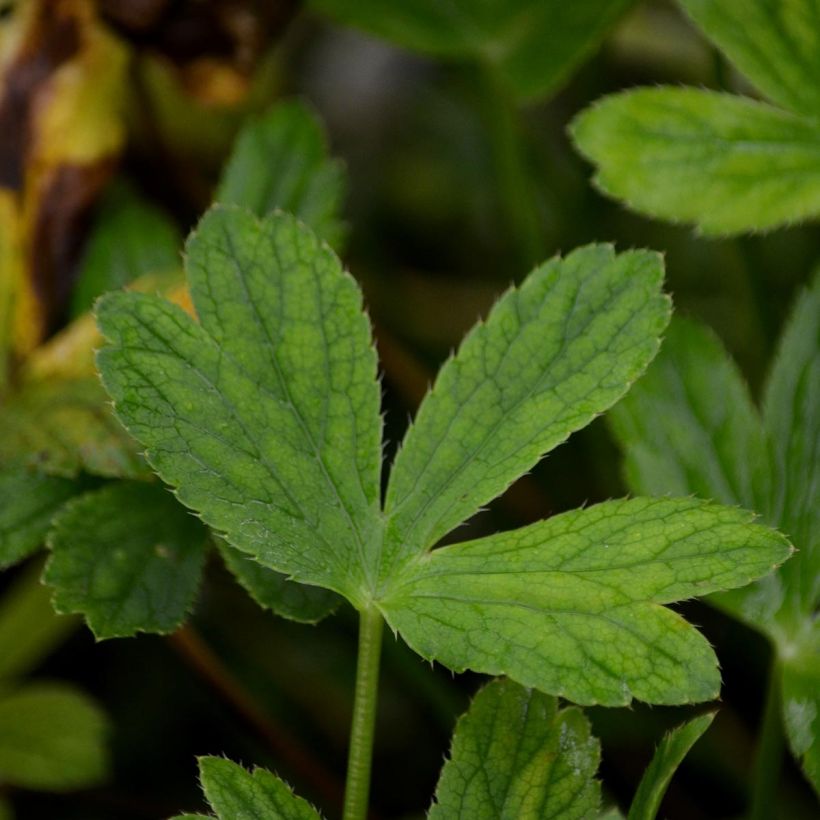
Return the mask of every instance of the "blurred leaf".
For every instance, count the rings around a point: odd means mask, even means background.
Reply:
[[[597,166],[594,181],[605,194],[622,200],[641,213],[678,222],[693,223],[706,235],[726,235],[745,231],[770,229],[820,214],[820,132],[814,122],[766,104],[732,95],[694,89],[663,87],[622,92],[603,98],[573,120],[571,133],[580,151]]]
[[[569,3],[558,0],[491,0],[479,3],[463,0],[442,3],[435,0],[406,0],[400,3],[383,3],[376,0],[358,0],[354,3],[343,0],[312,0],[312,6],[347,25],[352,25],[411,49],[440,56],[481,60],[491,65],[501,79],[520,100],[527,101],[544,97],[553,92],[598,45],[612,26],[634,4],[634,0],[575,0]]]
[[[696,718],[678,727],[666,734],[657,748],[650,764],[642,778],[629,811],[628,820],[654,820],[657,815],[662,799],[675,772],[692,747],[708,728],[714,719],[714,712]]]
[[[40,581],[41,569],[39,562],[27,569],[25,573],[16,578],[12,585],[5,589],[0,600],[0,679],[5,680],[25,675],[34,669],[78,624],[78,619],[56,615],[51,605],[51,591]]]
[[[87,243],[72,296],[71,311],[75,317],[90,309],[95,299],[104,292],[120,288],[146,274],[167,272],[179,269],[182,238],[175,224],[160,210],[144,200],[127,184],[121,183],[111,188],[98,206],[98,216]]]
[[[82,379],[56,379],[28,382],[0,408],[0,464],[23,463],[46,473],[71,478],[82,472],[105,477],[137,477],[151,475],[147,467],[137,452],[135,443],[111,413],[105,392],[95,377]]]
[[[199,584],[207,534],[204,527],[161,485],[123,480],[86,494],[66,506],[56,519],[48,539],[52,554],[46,567],[45,582],[55,588],[54,605],[58,612],[81,612],[97,638],[124,637],[139,631],[169,633],[181,624],[191,607]]]
[[[70,479],[46,475],[22,468],[10,468],[0,473],[0,570],[25,558],[43,545],[52,517],[66,501],[83,489],[83,483]]]
[[[423,658],[438,660],[451,669],[508,675],[515,680],[580,704],[627,705],[633,697],[652,703],[682,703],[708,700],[718,695],[720,681],[717,660],[706,639],[677,614],[659,605],[743,584],[763,575],[791,554],[787,540],[775,531],[753,524],[750,512],[690,499],[635,499],[608,502],[558,515],[524,528],[434,550],[408,565],[380,603],[386,619]]]
[[[600,748],[582,711],[573,707],[559,710],[556,699],[505,680],[498,680],[487,685],[477,694],[469,709],[456,726],[449,760],[444,765],[436,791],[434,803],[428,815],[429,820],[496,820],[500,818],[530,818],[534,820],[584,820],[598,811],[601,789],[595,778],[600,758]]]
[[[258,820],[262,818],[276,818],[280,820],[319,820],[320,816],[308,803],[294,794],[285,782],[264,769],[258,768],[250,772],[226,759],[213,757],[200,757],[199,762],[202,787],[219,820]]]
[[[84,788],[95,785],[105,777],[109,765],[105,744],[108,727],[106,719],[97,706],[86,696],[66,685],[54,683],[39,683],[30,685],[11,693],[0,694],[0,784],[33,789],[59,791]]]
[[[765,394],[762,420],[749,401],[747,390],[728,355],[710,333],[693,323],[675,321],[660,355],[647,374],[611,413],[613,429],[625,451],[630,489],[640,493],[691,492],[755,509],[790,536],[799,551],[783,568],[750,587],[713,596],[710,600],[767,634],[775,643],[780,663],[784,665],[784,698],[787,678],[794,693],[792,711],[801,713],[802,731],[784,701],[787,731],[795,755],[804,755],[804,767],[816,786],[820,704],[820,687],[811,686],[816,677],[815,664],[806,660],[815,650],[816,612],[820,596],[820,537],[817,524],[820,499],[820,271],[807,290],[800,296],[784,331]],[[773,462],[771,481],[765,481],[761,467]],[[772,452],[768,463],[764,447]]]
[[[814,0],[744,0],[743,4],[721,0],[681,0],[681,4],[693,19],[741,71],[769,98],[787,108],[815,117],[820,114],[820,8]]]
[[[304,585],[291,581],[284,575],[266,567],[219,539],[218,546],[226,565],[241,585],[260,606],[282,617],[298,622],[314,624],[330,614],[340,605],[341,599],[338,595],[324,588]]]
[[[208,212],[186,245],[187,271],[199,325],[161,298],[118,292],[104,297],[98,309],[99,326],[111,343],[100,351],[98,361],[107,388],[117,399],[117,413],[146,446],[151,464],[178,492],[180,499],[232,543],[274,569],[357,598],[374,568],[382,454],[379,384],[368,319],[362,309],[361,292],[330,249],[291,216],[280,212],[259,221],[245,210],[217,206]]]
[[[616,255],[611,245],[591,245],[541,264],[519,288],[511,289],[464,339],[456,355],[443,365],[431,391],[423,401],[395,459],[386,495],[385,512],[389,515],[386,552],[409,556],[431,546],[535,465],[539,459],[618,400],[654,357],[670,311],[668,298],[660,292],[664,266],[659,255],[641,250]]]
[[[597,816],[596,820],[624,820],[624,816],[620,810],[616,807],[612,807],[605,810]]]
[[[11,805],[6,801],[0,798],[0,820],[14,820],[14,814]]]
[[[320,121],[306,106],[298,102],[278,103],[266,113],[253,118],[241,130],[222,176],[215,198],[218,203],[243,206],[261,218],[276,209],[288,211],[307,224],[322,238],[337,248],[343,235],[343,226],[339,219],[339,211],[345,185],[344,171],[340,162],[328,156],[327,139]]]

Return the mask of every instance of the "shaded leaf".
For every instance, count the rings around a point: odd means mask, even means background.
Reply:
[[[395,460],[386,494],[385,511],[389,517],[387,550],[405,557],[430,546],[500,493],[548,452],[618,400],[656,354],[659,337],[669,319],[669,302],[660,292],[663,264],[659,255],[641,250],[616,255],[610,245],[591,245],[539,266],[518,289],[511,290],[496,304],[487,319],[468,334],[456,355],[443,366],[430,393],[424,400]]]
[[[518,820],[523,817],[532,820],[583,820],[597,811],[600,801],[600,786],[595,779],[600,757],[599,742],[591,736],[589,723],[579,708],[559,709],[556,699],[505,680],[489,683],[477,694],[468,711],[458,722],[453,739],[450,758],[444,765],[435,795],[435,802],[427,816],[432,820]]]
[[[120,288],[146,274],[170,272],[179,267],[182,238],[175,224],[160,210],[144,200],[126,183],[119,183],[111,188],[98,206],[98,215],[84,251],[71,301],[72,315],[77,316],[92,308],[94,300],[104,292]]]
[[[135,443],[110,412],[108,398],[95,376],[83,379],[59,379],[28,382],[0,408],[0,464],[20,462],[49,474],[75,479],[82,472],[105,477],[143,477],[151,473],[137,452]]]
[[[769,98],[785,107],[813,116],[820,114],[820,8],[813,0],[746,0],[742,3],[734,3],[723,0],[681,0],[681,4],[693,19],[742,72]]]
[[[179,626],[190,609],[199,583],[207,535],[205,528],[160,485],[140,482],[120,481],[84,495],[67,505],[57,518],[49,535],[49,545],[52,551],[44,576],[47,583],[55,588],[54,605],[58,612],[82,613],[97,638],[130,636],[139,631],[167,633]]]
[[[556,0],[491,0],[479,3],[461,0],[443,3],[432,0],[405,0],[401,3],[387,4],[372,0],[359,0],[355,3],[338,0],[312,0],[312,5],[343,23],[355,26],[409,48],[440,56],[480,60],[489,63],[508,86],[521,100],[533,100],[553,92],[596,47],[614,24],[634,2],[630,0],[577,0],[567,3]]]
[[[771,228],[816,216],[820,211],[820,136],[816,124],[791,113],[746,98],[702,90],[666,87],[641,89],[610,95],[580,114],[572,123],[571,133],[580,151],[597,166],[594,182],[605,193],[650,216],[694,224],[706,235],[723,235]]]
[[[342,163],[328,156],[327,139],[320,121],[306,106],[298,102],[277,103],[268,112],[253,119],[241,130],[223,173],[215,198],[219,203],[243,206],[261,218],[278,209],[291,213],[313,229],[319,236],[337,247],[343,235],[343,227],[338,218],[345,180]]]
[[[68,500],[83,489],[82,481],[46,475],[36,471],[22,468],[10,468],[0,472],[0,569],[9,566],[25,558],[43,545],[53,516]]]
[[[31,789],[59,791],[89,787],[101,781],[107,773],[108,757],[105,745],[107,721],[97,706],[86,696],[66,685],[54,683],[37,683],[14,692],[0,694],[0,783]]]
[[[709,727],[714,719],[714,712],[693,719],[666,734],[657,748],[650,764],[642,778],[629,811],[628,820],[653,820],[657,815],[662,799],[675,772],[692,747]]]
[[[292,581],[284,575],[266,567],[232,547],[220,539],[218,546],[226,565],[241,585],[260,606],[271,611],[275,614],[294,621],[314,624],[333,612],[341,602],[340,597],[329,590]]]
[[[443,548],[421,556],[405,568],[381,605],[387,621],[420,654],[458,671],[468,668],[490,674],[505,674],[522,683],[581,704],[626,705],[633,697],[655,703],[684,703],[717,697],[720,679],[716,658],[707,641],[678,615],[660,605],[743,584],[766,573],[790,555],[788,540],[774,530],[752,524],[749,512],[690,499],[639,499],[607,502],[556,516],[525,528]]]
[[[179,488],[178,497],[230,542],[272,568],[301,580],[337,590],[353,601],[359,600],[378,562],[381,449],[380,397],[369,325],[356,284],[329,249],[291,216],[277,212],[261,221],[240,209],[217,207],[208,212],[187,244],[187,271],[199,325],[164,300],[136,294],[110,294],[102,299],[97,313],[101,329],[111,343],[98,354],[99,366],[120,418],[147,447],[150,462],[167,483]]]
[[[201,757],[199,761],[202,787],[219,820],[257,820],[261,818],[275,818],[279,820],[318,820],[320,816],[308,803],[294,794],[286,783],[268,771],[257,767],[252,773],[225,759],[213,757]]]

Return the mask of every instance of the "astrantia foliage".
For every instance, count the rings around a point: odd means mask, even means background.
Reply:
[[[187,244],[187,276],[198,322],[162,298],[133,293],[110,294],[99,303],[98,321],[108,342],[97,361],[119,418],[146,447],[148,461],[184,502],[235,547],[298,581],[335,590],[362,611],[378,612],[421,653],[456,668],[505,673],[522,683],[584,703],[624,704],[634,696],[663,704],[715,697],[720,679],[712,650],[698,632],[661,604],[750,582],[789,556],[784,537],[753,523],[746,513],[688,500],[614,502],[567,514],[527,529],[430,552],[437,542],[534,465],[542,456],[619,399],[655,354],[670,311],[661,290],[661,257],[641,250],[617,255],[609,246],[590,246],[540,265],[519,288],[510,290],[445,365],[404,441],[391,473],[383,510],[380,503],[381,424],[375,352],[359,289],[330,249],[295,219],[279,212],[262,219],[237,208],[215,207],[208,212]]]

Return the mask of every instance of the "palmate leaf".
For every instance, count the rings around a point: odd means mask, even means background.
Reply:
[[[218,820],[258,820],[265,817],[274,820],[320,820],[320,815],[304,800],[296,796],[286,783],[268,771],[258,768],[250,772],[226,759],[214,757],[201,757],[199,761],[200,777],[203,790]],[[172,819],[200,818],[204,815],[182,815]]]
[[[472,0],[454,0],[444,3],[433,0],[405,0],[401,3],[383,3],[376,0],[359,0],[355,4],[343,0],[312,0],[312,5],[343,23],[355,26],[406,47],[430,54],[454,58],[482,60],[490,64],[510,89],[520,100],[531,100],[543,97],[554,91],[580,62],[591,53],[621,16],[634,4],[634,0],[575,0],[571,3],[554,0],[487,0],[477,3]]]
[[[803,758],[805,770],[817,787],[820,743],[820,675],[816,614],[820,595],[820,539],[818,521],[820,503],[820,274],[816,274],[813,283],[801,296],[786,327],[764,397],[762,416],[753,406],[740,374],[721,345],[707,330],[691,322],[674,321],[662,353],[644,377],[610,415],[614,432],[625,450],[627,479],[633,491],[640,493],[689,492],[754,509],[789,535],[799,551],[781,570],[746,588],[711,596],[710,600],[769,636],[777,650],[783,671],[784,717],[793,752]]]
[[[820,8],[814,0],[745,0],[738,2],[723,0],[680,0],[681,4],[693,19],[749,80],[770,99],[789,109],[815,117],[820,115]]]
[[[345,185],[344,171],[340,161],[328,156],[327,138],[320,122],[310,109],[300,102],[279,103],[263,114],[254,118],[242,128],[223,172],[215,197],[218,203],[243,206],[261,218],[276,209],[288,211],[308,225],[321,237],[336,247],[344,234],[338,213]]]
[[[531,467],[542,456],[619,399],[655,354],[670,308],[660,291],[662,262],[656,254],[635,251],[617,256],[608,246],[591,246],[539,266],[520,288],[509,291],[444,368],[405,440],[389,480],[384,513],[380,509],[381,426],[375,356],[359,290],[332,253],[292,217],[277,213],[260,220],[245,212],[217,207],[207,214],[188,245],[188,276],[199,323],[161,299],[135,294],[111,294],[100,302],[98,321],[110,344],[99,353],[100,369],[121,420],[147,448],[147,459],[176,492],[232,545],[275,571],[336,591],[361,610],[377,609],[421,652],[458,668],[509,672],[514,679],[585,702],[625,703],[633,694],[666,703],[714,696],[718,681],[716,659],[697,632],[659,604],[757,578],[789,554],[786,541],[736,511],[706,507],[686,499],[655,508],[646,501],[606,505],[576,515],[601,541],[569,533],[564,548],[580,545],[596,556],[602,543],[617,545],[642,572],[617,564],[610,577],[605,563],[562,566],[546,540],[576,519],[562,517],[530,530],[428,553],[435,543]],[[590,654],[565,634],[548,646],[531,633],[532,651],[523,652],[522,629],[542,629],[559,608],[568,633],[609,626],[603,670],[593,662],[603,641],[591,640]],[[463,558],[463,592],[477,596],[471,604],[455,600],[442,572]],[[491,566],[500,550],[494,589],[475,561]],[[504,558],[521,546],[518,566]],[[603,601],[614,610],[609,622],[601,614]],[[573,625],[566,623],[572,610],[582,617]],[[684,670],[682,657],[695,658]]]
[[[693,223],[706,235],[722,235],[771,228],[820,214],[820,130],[815,122],[764,103],[729,94],[682,88],[645,88],[607,96],[580,114],[571,125],[571,134],[579,150],[596,165],[595,183],[606,194],[622,200],[637,211],[677,222]]]
[[[444,765],[435,795],[435,802],[428,814],[429,820],[524,820],[584,820],[594,815],[600,804],[600,786],[595,779],[600,757],[599,742],[591,735],[588,721],[579,708],[559,709],[555,698],[527,689],[507,680],[497,680],[484,687],[475,697],[468,712],[459,720],[453,739],[450,758]]]
[[[658,747],[649,766],[643,776],[630,808],[627,820],[655,820],[663,797],[675,772],[692,747],[709,727],[714,719],[714,712],[696,718],[674,729],[665,735]]]
[[[708,642],[678,615],[659,605],[743,584],[764,573],[790,554],[786,540],[774,531],[750,529],[751,513],[690,499],[639,499],[609,502],[559,515],[525,528],[435,550],[409,565],[382,605],[388,621],[422,657],[437,659],[456,671],[468,668],[493,674],[506,674],[520,682],[583,704],[626,705],[633,697],[655,703],[677,703],[715,698],[721,680]]]
[[[84,495],[66,505],[54,521],[48,539],[51,554],[43,580],[55,588],[54,607],[59,613],[84,613],[89,626],[98,638],[130,636],[139,631],[170,632],[180,625],[190,608],[199,584],[207,536],[205,528],[160,485],[133,481],[119,481]]]

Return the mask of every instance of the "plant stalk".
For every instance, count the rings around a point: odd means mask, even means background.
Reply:
[[[361,610],[357,668],[344,806],[343,820],[363,820],[367,817],[378,687],[383,624],[382,614],[375,608]]]
[[[768,687],[753,773],[751,804],[749,815],[750,820],[772,820],[777,816],[776,808],[778,803],[777,794],[780,780],[784,747],[784,737],[780,711],[780,684],[781,666],[776,654],[770,668]]]

